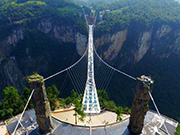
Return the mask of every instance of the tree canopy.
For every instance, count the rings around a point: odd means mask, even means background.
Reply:
[[[40,19],[45,18],[55,18],[59,20],[62,20],[68,24],[70,24],[80,31],[82,31],[86,28],[85,25],[84,18],[79,16],[79,12],[82,12],[82,8],[76,4],[67,0],[18,0],[8,0],[0,3],[0,21],[1,25],[0,27],[0,31],[4,32],[0,35],[0,39],[2,39],[8,35],[10,31],[6,29],[10,29],[15,26],[24,25],[24,27],[29,27],[29,24],[31,24],[31,28],[35,22]]]
[[[11,86],[12,87],[6,87],[3,91],[4,98],[2,102],[0,102],[0,119],[2,119],[2,120],[10,118],[22,112],[26,103],[28,99],[30,94],[30,90],[28,88],[24,88],[22,95],[20,95],[19,96],[18,91],[15,87]],[[29,109],[33,107],[32,102],[30,102],[28,106],[28,110]]]
[[[103,23],[102,23],[98,25],[99,31],[109,32],[112,31],[114,32],[117,28],[118,30],[127,28],[131,22],[135,21],[141,23],[146,26],[150,27],[155,23],[176,23],[176,24],[180,23],[180,4],[174,1],[170,0],[121,0],[117,0],[117,1],[110,3],[112,4],[106,3],[101,3],[103,2],[98,3],[94,3],[93,2],[92,7],[99,10],[100,11],[104,11],[100,13],[103,15]]]
[[[180,123],[179,123],[174,134],[175,135],[180,135]]]

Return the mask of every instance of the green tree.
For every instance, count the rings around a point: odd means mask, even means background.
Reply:
[[[71,92],[71,98],[73,102],[77,97],[77,94],[74,90],[74,88]]]
[[[86,116],[82,108],[82,104],[80,100],[76,99],[75,99],[73,103],[74,103],[75,107],[75,115],[74,113],[75,119],[75,124],[77,124],[77,115],[80,115],[79,120],[84,121],[85,116]]]
[[[174,134],[175,135],[180,135],[180,123],[179,123]]]
[[[119,106],[117,107],[116,108],[117,120],[118,121],[122,120],[121,116],[122,116],[123,107]]]
[[[3,99],[4,103],[4,109],[7,109],[12,108],[13,110],[13,115],[15,115],[23,111],[24,106],[23,102],[20,97],[18,93],[18,90],[12,86],[11,87],[7,87],[3,90],[4,94],[4,101]]]
[[[126,107],[122,110],[126,112],[131,112],[131,109],[127,107]]]
[[[116,103],[115,105],[114,101],[108,101],[110,100],[106,101],[105,100],[104,106],[105,104],[105,108],[115,110],[116,108]]]
[[[0,119],[7,119],[22,112],[24,108],[24,104],[18,93],[18,90],[12,86],[10,87],[6,87],[3,91],[4,98],[2,103],[1,101],[0,104]]]
[[[65,100],[65,104],[68,105],[70,105],[72,102],[72,100],[70,96],[68,96]]]
[[[24,106],[27,102],[31,93],[31,90],[29,88],[25,87],[23,90],[21,97],[22,100],[24,104]],[[34,107],[32,101],[32,97],[28,105],[27,109],[32,109]]]
[[[3,120],[13,117],[13,109],[11,108],[7,108],[9,109],[4,109],[0,110],[0,119]]]
[[[97,92],[98,96],[101,109],[107,108],[106,107],[105,102],[106,104],[106,102],[109,98],[107,92],[104,90],[97,90]]]
[[[57,99],[59,100],[59,104],[61,107],[65,107],[66,103],[65,105],[65,100],[66,99],[62,98]]]
[[[54,110],[59,107],[59,103],[58,98],[60,92],[59,91],[55,85],[51,85],[53,86],[47,87],[46,92],[47,90],[47,96],[50,103],[51,109]]]

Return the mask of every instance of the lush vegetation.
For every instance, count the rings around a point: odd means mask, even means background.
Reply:
[[[7,87],[3,90],[4,94],[4,98],[2,102],[0,102],[0,120],[4,120],[12,117],[20,113],[22,113],[23,110],[25,105],[26,104],[31,92],[27,87],[25,87],[22,94],[20,95],[18,94],[18,90],[15,88],[11,86],[12,87]],[[53,85],[48,87],[47,86],[46,92],[47,90],[47,96],[50,103],[51,109],[53,110],[61,108],[67,108],[73,105],[75,108],[75,113],[74,115],[76,119],[76,124],[77,122],[77,117],[75,116],[79,115],[82,117],[78,118],[83,121],[85,116],[85,114],[82,109],[82,94],[78,95],[74,90],[71,91],[71,95],[66,98],[59,98],[60,91],[59,93],[59,91],[55,85]],[[116,105],[113,101],[109,100],[109,98],[107,92],[104,90],[98,90],[99,99],[100,105],[102,110],[106,109],[110,109],[116,112],[118,116],[117,119],[117,120],[121,120],[121,117],[122,111],[130,112],[130,109],[127,107],[123,109],[124,108],[120,106],[116,106]],[[31,100],[27,108],[27,110],[33,108],[32,99]]]
[[[76,113],[73,115],[77,116],[77,114],[81,116],[80,118],[82,121],[85,116],[84,112],[82,110],[82,101],[83,97],[82,94],[78,95],[74,90],[71,91],[71,95],[66,98],[58,98],[59,92],[59,91],[55,85],[51,85],[53,86],[47,87],[47,94],[51,107],[52,111],[61,107],[62,108],[70,107],[68,106],[74,105]],[[119,106],[115,106],[117,105],[113,102],[115,101],[109,100],[109,98],[107,92],[104,90],[97,90],[97,92],[99,96],[99,101],[101,108],[101,110],[108,109],[115,111],[117,114],[118,115],[117,120],[121,120],[121,117],[122,111],[130,112],[130,109],[127,107],[123,109],[123,107]]]
[[[100,13],[103,14],[103,20],[106,21],[97,27],[99,27],[99,31],[106,32],[115,32],[118,28],[118,30],[127,28],[130,24],[132,22],[137,22],[142,24],[142,27],[145,26],[151,27],[154,23],[176,23],[176,24],[180,22],[180,6],[177,2],[170,0],[123,0],[119,0],[110,4],[108,3],[104,3],[100,2],[98,3],[93,3],[92,6],[100,11],[110,10],[110,12],[106,11],[104,14],[104,12]]]
[[[69,1],[65,0],[50,0],[52,1],[46,0],[8,0],[0,3],[0,21],[1,25],[0,27],[0,31],[5,31],[0,35],[0,39],[2,39],[8,35],[11,31],[12,27],[18,27],[19,25],[23,25],[28,28],[31,27],[32,29],[33,24],[36,24],[36,21],[43,18],[49,18],[47,17],[55,18],[61,20],[62,20],[68,24],[70,24],[80,31],[83,31],[85,28],[85,23],[82,16],[81,18],[78,13],[82,12],[82,8],[79,6]]]
[[[20,96],[18,93],[18,90],[15,88],[11,86],[12,87],[7,87],[3,90],[4,98],[2,102],[0,102],[0,119],[3,120],[10,118],[22,112],[27,101],[29,97],[30,93],[30,89],[26,88],[26,86],[23,90],[23,92]],[[27,108],[27,109],[31,109],[33,106],[32,102],[30,102]]]
[[[176,133],[175,131],[174,135],[180,135],[180,124],[179,122],[177,129],[176,127]]]

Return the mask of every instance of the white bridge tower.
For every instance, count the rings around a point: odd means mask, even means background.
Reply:
[[[97,93],[95,81],[94,76],[94,53],[93,46],[94,48],[93,43],[93,25],[89,25],[89,30],[88,47],[88,63],[87,78],[84,94],[83,99],[83,103],[82,101],[84,112],[87,113],[100,113],[100,107]]]

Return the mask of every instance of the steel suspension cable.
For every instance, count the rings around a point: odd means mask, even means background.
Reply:
[[[97,72],[94,73],[98,75],[98,78],[96,80],[98,89],[101,89],[102,91],[103,87],[102,87],[105,83],[106,85],[106,79],[107,79],[106,75],[109,75],[111,71],[115,71],[113,70],[112,69],[107,67],[107,66],[103,64],[102,66],[101,64],[101,68],[97,69],[101,71],[98,72],[101,72],[99,77],[99,73],[95,73]],[[94,57],[97,59],[101,62],[99,59],[100,58]]]
[[[97,12],[96,15],[93,25],[97,24],[96,23],[97,18],[98,14]]]
[[[163,120],[163,119],[156,104],[153,98],[151,93],[150,92],[149,90],[148,92],[150,97],[153,103],[158,114],[161,119]],[[170,135],[166,126],[164,122],[163,124],[168,135]]]
[[[103,89],[103,87],[102,86],[106,83],[106,79],[107,79],[106,75],[109,75],[110,72],[113,70],[109,68],[107,66],[104,66],[102,67],[101,72],[102,72],[101,76],[99,77],[100,82],[98,83],[98,86],[100,89]],[[114,71],[114,70],[113,71]]]
[[[87,51],[87,47],[86,50],[79,60],[72,65],[68,67],[67,68],[60,71],[44,79],[44,81],[45,81],[58,75],[70,69],[79,63],[85,55]]]
[[[82,90],[81,88],[80,91],[83,95],[85,88],[85,86],[87,78],[86,79],[87,71],[87,64],[85,63],[86,64],[82,63],[83,61],[78,65],[81,67],[76,67],[74,70],[76,71],[79,82],[81,85]]]
[[[102,74],[101,80],[102,80],[100,84],[99,85],[100,89],[102,90],[106,87],[102,87],[105,86],[103,85],[107,83],[105,82],[109,79],[108,78],[112,71],[115,71],[109,68],[106,68],[106,70],[104,70],[104,74]]]
[[[88,31],[88,24],[89,26],[85,13],[83,9],[83,12],[86,23],[87,29]]]
[[[106,85],[104,90],[106,91],[107,88],[111,80],[113,75],[114,75],[114,72],[112,72]]]
[[[79,95],[80,94],[78,90],[78,89],[74,83],[74,81],[72,77],[70,76],[72,76],[70,70],[67,70],[68,75],[73,85],[74,89],[78,94]]]
[[[134,80],[136,80],[136,78],[131,76],[132,75],[128,75],[128,74],[121,71],[115,68],[108,64],[100,57],[95,49],[94,48],[95,53],[100,60],[106,65],[110,68],[128,77]]]
[[[82,73],[83,71],[86,70],[86,67],[84,66],[84,64],[82,66],[80,65],[81,66],[81,71],[79,70],[80,68],[76,67],[73,68],[76,76],[77,76],[77,79],[80,84],[81,87],[80,92],[83,93],[85,88],[85,85],[84,85],[86,82],[84,82],[84,77],[83,76],[84,74]],[[81,63],[80,63],[81,64]],[[83,75],[82,75],[83,74]]]
[[[65,77],[65,79],[64,79],[62,84],[59,90],[60,94],[62,90],[64,86],[64,84],[65,86],[68,80],[68,74],[66,74]],[[71,62],[72,65],[75,57],[76,52],[75,50],[72,61]]]
[[[16,125],[16,126],[12,134],[13,135],[15,134],[21,120],[23,115],[24,115],[26,109],[33,94],[35,89],[33,89],[26,104],[22,113],[19,119],[17,124]]]
[[[78,88],[78,91],[80,91],[79,93],[81,93],[81,91],[82,86],[80,82],[77,80],[79,80],[77,74],[76,75],[75,70],[73,71],[74,68],[71,69],[72,78],[74,78],[74,82]]]
[[[101,90],[105,90],[105,92],[109,84],[114,73],[114,70],[110,70],[110,74],[109,72],[107,79],[108,78],[106,83],[105,84],[104,88],[103,86]],[[99,97],[103,96],[104,93],[102,93],[104,92],[100,93]]]

